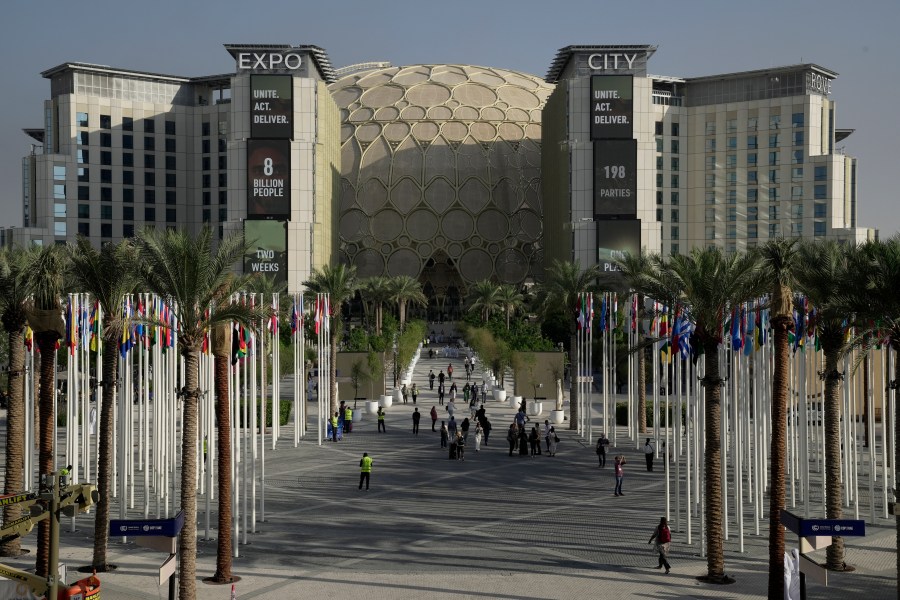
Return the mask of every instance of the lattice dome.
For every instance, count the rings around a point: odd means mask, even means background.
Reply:
[[[536,76],[500,69],[458,65],[418,65],[352,73],[329,86],[342,115],[342,186],[339,234],[344,259],[357,266],[359,277],[405,275],[417,276],[430,294],[463,296],[471,283],[488,277],[504,283],[519,283],[532,275],[540,263],[542,210],[540,172],[541,111],[553,88]]]

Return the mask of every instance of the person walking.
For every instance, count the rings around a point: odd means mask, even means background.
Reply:
[[[645,456],[646,464],[646,469],[649,473],[653,471],[653,461],[654,449],[651,442],[651,438],[647,438],[645,445],[643,448]]]
[[[464,436],[460,432],[457,435],[457,460],[465,461],[464,454],[465,456],[465,449],[466,441]]]
[[[518,431],[515,423],[511,423],[507,435],[507,440],[509,444],[509,456],[513,456],[513,452],[516,448],[518,441]]]
[[[455,404],[452,398],[451,398],[446,407],[446,411],[448,412],[451,419],[453,418],[456,409]]]
[[[551,426],[549,420],[545,420],[545,423],[543,429],[543,437],[545,441],[546,445],[547,452],[550,453],[550,436]]]
[[[460,430],[462,434],[464,439],[467,441],[470,425],[469,418],[464,418],[460,426]]]
[[[432,406],[430,413],[432,421],[432,430],[434,433],[435,429],[435,426],[438,419],[438,414],[435,406]]]
[[[331,417],[329,422],[331,426],[332,438],[333,443],[338,441],[338,423],[339,413],[335,412],[333,416]]]
[[[557,451],[557,447],[559,442],[559,439],[557,435],[553,426],[551,426],[549,432],[549,452],[551,457],[555,456]]]
[[[622,490],[622,486],[624,475],[624,470],[623,468],[626,462],[624,455],[617,455],[614,460],[614,474],[616,482],[615,487],[615,496],[623,496]]]
[[[413,382],[411,389],[411,393],[413,404],[416,405],[418,393],[417,384]]]
[[[669,574],[671,568],[668,560],[670,541],[671,543],[671,532],[669,528],[665,517],[661,517],[660,522],[647,544],[649,544],[656,540],[656,547],[659,557],[659,563],[656,569],[661,569],[665,566],[665,573]]]
[[[451,381],[452,381],[453,377],[453,367],[451,362],[448,366],[447,373],[448,376]]]
[[[413,427],[413,434],[418,435],[419,430],[419,426],[421,415],[416,407],[412,415]]]
[[[344,432],[348,434],[352,432],[352,424],[353,420],[352,415],[352,411],[348,403],[344,410]]]
[[[596,446],[596,452],[598,456],[599,466],[601,468],[605,467],[606,457],[606,448],[609,444],[609,440],[606,438],[605,434],[601,432]]]
[[[361,490],[364,480],[365,482],[367,491],[369,490],[370,478],[373,460],[365,451],[360,461],[360,477],[358,490]]]
[[[438,386],[438,394],[439,404],[442,405],[444,404],[444,400],[445,390],[443,382],[441,382]]]
[[[385,415],[383,407],[379,407],[377,414],[378,428],[378,432],[386,432]]]
[[[406,384],[404,383],[401,388],[401,392],[403,403],[406,404],[408,403],[408,398],[409,392]]]
[[[448,426],[448,431],[451,437],[451,439],[455,438],[457,431],[457,424],[453,416],[451,416],[448,423],[447,428]]]
[[[429,389],[432,390],[434,389],[434,385],[435,375],[431,369],[429,372],[428,378],[429,382]]]
[[[484,431],[484,445],[487,446],[490,432],[492,430],[492,426],[489,420],[485,417],[483,422],[482,427]]]
[[[440,432],[440,436],[441,448],[445,448],[448,446],[449,436],[449,431],[447,427],[445,422],[442,421],[442,424]]]
[[[480,448],[483,437],[483,429],[480,423],[476,421],[475,436],[475,451],[480,453]]]
[[[442,369],[439,373],[438,378],[439,385],[443,385],[445,381],[445,377],[446,377]]]

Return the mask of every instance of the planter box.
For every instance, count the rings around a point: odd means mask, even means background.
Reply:
[[[364,411],[361,409],[352,409],[352,419],[354,423],[362,421],[363,413]],[[377,405],[376,407],[376,413],[377,411]],[[375,404],[377,403],[372,403]]]
[[[564,421],[564,410],[554,410],[556,409],[550,411],[550,422],[554,424],[562,424]]]
[[[493,395],[495,400],[501,402],[506,401],[507,393],[505,389],[499,388],[495,388],[493,391]]]
[[[530,416],[540,416],[543,410],[542,407],[542,402],[533,401],[528,404],[528,412]]]
[[[514,395],[509,398],[509,407],[518,410],[521,404],[522,400],[522,396],[518,396]]]
[[[366,401],[366,412],[371,415],[377,414],[379,405],[379,401],[371,400],[373,401]],[[354,415],[354,420],[356,418]]]
[[[379,401],[378,405],[383,408],[388,408],[392,406],[393,398],[389,395],[382,395]]]

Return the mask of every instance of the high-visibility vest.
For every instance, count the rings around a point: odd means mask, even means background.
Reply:
[[[361,459],[361,472],[366,473],[371,472],[372,466],[372,457],[366,456]]]
[[[330,419],[330,422],[333,428],[336,428],[338,421],[337,417],[336,416],[332,416]]]
[[[352,419],[352,410],[348,408],[346,410],[345,408],[345,413],[344,417],[345,421],[351,421]]]
[[[382,410],[382,412],[379,412],[377,416],[378,416],[378,421],[384,421],[385,414]]]

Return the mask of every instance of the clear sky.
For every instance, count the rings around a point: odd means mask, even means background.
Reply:
[[[726,0],[634,1],[572,0],[537,2],[529,0],[373,1],[231,0],[157,0],[142,3],[105,0],[7,0],[0,26],[0,107],[0,226],[21,226],[21,157],[29,153],[31,141],[21,128],[42,127],[42,102],[49,97],[50,85],[39,72],[68,61],[96,63],[123,68],[185,76],[197,76],[233,72],[234,64],[222,43],[269,43],[316,44],[326,50],[334,67],[381,59],[397,65],[424,63],[462,63],[511,69],[544,76],[558,49],[571,44],[658,44],[647,70],[655,75],[698,76],[812,62],[839,73],[830,96],[837,101],[836,127],[857,130],[838,147],[859,158],[858,225],[880,228],[883,238],[900,231],[900,217],[890,176],[898,170],[897,150],[900,139],[900,2],[889,0],[847,2],[827,0],[733,2]]]

